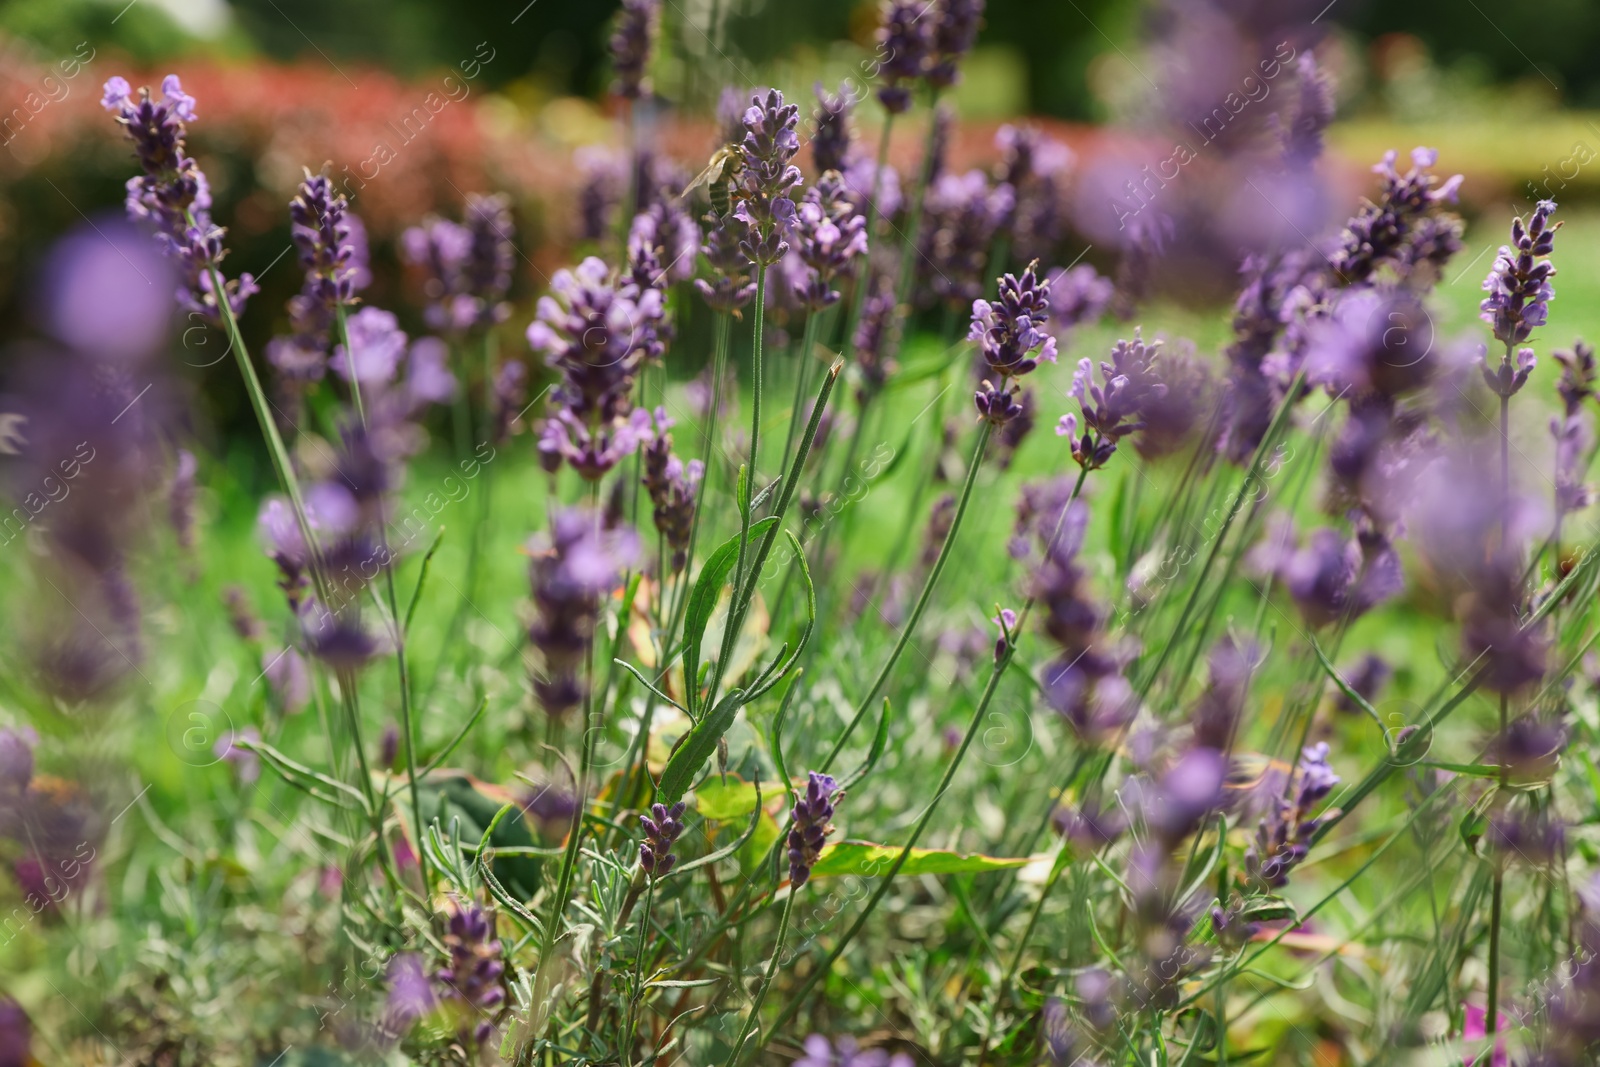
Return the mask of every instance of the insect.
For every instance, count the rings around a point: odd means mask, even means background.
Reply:
[[[730,184],[743,169],[743,151],[737,144],[728,144],[718,149],[712,156],[707,166],[700,173],[683,191],[681,197],[686,198],[701,186],[707,187],[713,214],[720,218],[729,211],[731,193]]]

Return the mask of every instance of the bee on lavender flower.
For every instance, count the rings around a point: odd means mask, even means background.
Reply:
[[[744,157],[741,146],[736,143],[729,143],[719,148],[711,157],[707,165],[684,189],[680,195],[681,199],[688,199],[698,188],[706,187],[710,199],[712,212],[719,219],[728,214],[731,204],[732,186],[743,169]]]

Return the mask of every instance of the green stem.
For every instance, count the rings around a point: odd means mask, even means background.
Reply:
[[[768,1035],[781,1030],[797,1013],[810,992],[823,978],[858,934],[890,888],[895,878],[906,863],[949,788],[987,714],[998,684],[1015,653],[1017,642],[1012,640],[993,670],[963,737],[930,801],[913,827],[905,844],[859,915],[830,952],[812,971],[768,1030]],[[765,1044],[764,1039],[755,1046],[757,1054]],[[974,464],[982,457],[980,449]]]
[[[967,510],[993,424],[985,420],[981,424],[952,522],[935,562],[929,571],[915,604],[903,627],[889,656],[881,668],[868,691],[860,701],[854,714],[821,766],[824,773],[830,768],[856,728],[881,693],[905,648],[916,630],[954,545]]]
[[[649,931],[649,920],[656,880],[653,874],[649,875],[640,922],[632,988],[629,999],[625,1037],[621,1050],[625,1067],[632,1067],[634,1042],[637,1032],[637,1007],[642,995],[642,973],[646,942]]]
[[[787,471],[796,433],[799,426],[810,366],[811,357],[821,315],[815,311],[808,315],[804,331],[788,429],[780,471]]]
[[[771,985],[782,954],[794,902],[799,888],[792,887],[782,910],[775,945],[766,970],[751,1007],[728,1059],[728,1067],[735,1067],[740,1062],[742,1050],[753,1029],[759,1022],[759,1014]],[[756,1048],[757,1053],[764,1045],[763,1041]]]

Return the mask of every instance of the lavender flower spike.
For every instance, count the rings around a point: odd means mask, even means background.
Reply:
[[[830,822],[837,802],[844,795],[833,776],[810,771],[805,792],[796,791],[796,801],[792,814],[793,823],[788,836],[788,848],[791,892],[798,889],[808,881],[827,837],[834,830]]]
[[[585,510],[561,511],[552,516],[550,533],[536,537],[530,544],[532,560],[530,577],[536,616],[529,629],[529,640],[542,656],[544,671],[534,682],[535,694],[549,716],[559,717],[578,707],[585,697],[584,664],[599,621],[598,598],[611,591],[620,580],[621,571],[637,559],[637,541],[631,530],[602,530],[596,515]]]
[[[1280,888],[1287,884],[1289,871],[1307,855],[1312,837],[1328,813],[1312,815],[1312,809],[1331,792],[1340,779],[1327,763],[1329,745],[1320,741],[1303,751],[1292,799],[1277,796],[1275,810],[1259,824],[1255,842],[1247,847],[1244,859],[1246,871],[1251,880],[1267,890]]]
[[[646,73],[659,20],[660,0],[622,0],[614,31],[609,42],[611,56],[616,75],[614,86],[616,92],[624,98],[637,99],[650,95],[651,87]]]
[[[849,117],[855,101],[844,90],[843,86],[838,94],[829,94],[819,80],[813,88],[819,105],[814,117],[815,129],[811,144],[814,165],[819,172],[845,171],[851,138]]]
[[[934,19],[926,17],[932,6],[932,0],[884,0],[880,26],[876,35],[879,56],[883,57],[878,67],[883,83],[878,92],[879,101],[891,115],[906,112],[911,106],[911,89],[906,83],[925,75],[933,45]]]
[[[450,954],[450,963],[435,973],[440,1000],[462,1008],[457,1037],[464,1043],[481,1046],[493,1032],[494,1021],[504,1002],[502,944],[494,936],[493,915],[474,904],[454,904],[443,940]]]
[[[998,380],[998,385],[986,378],[975,395],[975,404],[981,416],[1000,426],[1009,421],[1019,413],[1013,380],[1032,372],[1041,360],[1056,362],[1056,339],[1045,332],[1049,318],[1050,281],[1038,278],[1036,261],[1029,265],[1020,279],[1007,273],[1000,281],[999,298],[995,303],[975,299],[968,340],[975,341],[988,368]]]
[[[804,280],[794,284],[795,297],[814,313],[835,304],[841,295],[832,286],[833,280],[848,269],[853,259],[867,253],[866,219],[856,213],[843,188],[843,181],[838,171],[829,171],[811,188],[798,208],[798,252],[806,267]]]
[[[220,280],[226,230],[213,224],[210,216],[211,198],[206,176],[185,152],[186,123],[196,119],[195,100],[183,92],[177,75],[169,75],[162,81],[160,100],[153,97],[150,88],[140,88],[136,100],[128,82],[119,76],[106,81],[101,104],[125,128],[144,173],[127,181],[126,209],[131,220],[151,224],[164,253],[181,264],[185,285],[177,294],[179,305],[220,326],[222,321],[214,277]],[[242,313],[247,298],[259,290],[249,273],[223,283],[223,294],[234,317]]]
[[[644,872],[658,878],[666,875],[675,865],[677,858],[670,850],[684,830],[682,818],[687,806],[680,801],[670,806],[659,803],[652,804],[650,815],[640,815],[640,821],[646,832],[646,837],[640,846],[640,864]]]
[[[928,84],[940,88],[948,88],[960,82],[959,61],[972,47],[977,36],[985,4],[984,0],[940,0],[937,10],[932,38],[933,59],[927,74]]]
[[[702,461],[694,459],[685,464],[672,451],[670,428],[674,423],[663,407],[655,411],[655,429],[644,449],[642,482],[653,504],[653,520],[663,540],[671,550],[670,565],[673,572],[681,571],[687,561],[687,551],[704,468]]]
[[[1549,280],[1556,272],[1548,258],[1553,250],[1555,232],[1561,224],[1550,225],[1550,217],[1556,210],[1555,201],[1541,200],[1525,225],[1521,216],[1513,218],[1510,245],[1501,247],[1483,288],[1490,295],[1480,304],[1481,318],[1492,327],[1494,335],[1508,350],[1528,340],[1534,327],[1546,324],[1549,301],[1555,296]]]
[[[1070,393],[1078,400],[1082,414],[1084,433],[1078,436],[1078,416],[1069,413],[1062,417],[1056,433],[1071,439],[1073,457],[1084,469],[1097,469],[1109,460],[1121,438],[1143,429],[1145,408],[1166,396],[1167,386],[1159,381],[1155,366],[1161,342],[1144,343],[1137,328],[1131,341],[1119,340],[1113,348],[1111,364],[1101,363],[1099,367],[1104,386],[1095,385],[1092,365],[1088,359],[1081,360]]]
[[[789,247],[782,237],[792,227],[796,212],[792,192],[802,182],[800,169],[791,162],[800,147],[797,131],[798,105],[786,104],[782,93],[772,88],[764,96],[754,94],[742,120],[746,130],[741,148],[743,167],[735,194],[740,202],[734,212],[752,228],[741,250],[754,263],[770,265],[781,259]]]

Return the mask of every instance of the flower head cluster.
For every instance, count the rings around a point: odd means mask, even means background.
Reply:
[[[929,85],[945,89],[960,82],[959,61],[971,50],[979,30],[986,0],[939,0],[934,16],[930,62],[926,75]]]
[[[1367,203],[1347,224],[1328,260],[1343,285],[1365,283],[1387,262],[1405,278],[1428,266],[1435,277],[1439,266],[1460,248],[1461,222],[1455,215],[1439,211],[1439,205],[1455,201],[1462,178],[1460,174],[1443,181],[1429,171],[1437,160],[1437,151],[1420,147],[1412,150],[1412,168],[1402,175],[1395,167],[1396,152],[1390,150],[1373,169],[1382,179],[1381,200]]]
[[[976,341],[987,368],[998,382],[985,378],[974,397],[980,415],[996,425],[1001,425],[1018,415],[1015,380],[1033,371],[1040,361],[1054,362],[1056,358],[1056,339],[1045,332],[1050,316],[1050,280],[1037,277],[1037,262],[1031,263],[1020,278],[1007,273],[1000,281],[998,301],[991,303],[980,299],[974,301],[968,340]]]
[[[828,93],[820,81],[813,86],[818,105],[815,115],[815,128],[811,143],[813,160],[817,172],[844,171],[847,165],[851,141],[850,115],[855,102],[843,85],[838,93]]]
[[[1160,381],[1155,365],[1161,344],[1159,340],[1146,345],[1137,327],[1132,341],[1119,340],[1112,349],[1111,362],[1098,365],[1104,386],[1094,384],[1094,367],[1087,357],[1079,362],[1070,393],[1079,402],[1084,430],[1080,436],[1078,415],[1069,413],[1061,417],[1056,434],[1069,438],[1074,460],[1086,470],[1099,469],[1114,455],[1119,440],[1144,428],[1147,408],[1167,395],[1168,387]]]
[[[510,287],[514,253],[512,242],[514,227],[506,195],[472,195],[468,197],[462,225],[434,215],[404,232],[400,244],[402,257],[424,275],[425,319],[431,328],[454,335],[501,322],[510,314],[504,298]]]
[[[895,361],[886,354],[893,349],[888,336],[896,327],[896,298],[892,284],[885,275],[875,275],[867,290],[853,342],[857,373],[857,396],[860,401],[877,395],[897,369]]]
[[[752,262],[745,250],[751,239],[752,229],[748,222],[731,212],[719,217],[708,216],[711,223],[702,250],[711,268],[711,279],[695,278],[695,288],[712,309],[736,314],[754,297],[756,285],[751,276]]]
[[[1013,187],[1005,183],[992,185],[983,171],[975,169],[962,174],[943,174],[931,185],[925,199],[920,288],[930,298],[961,306],[978,298],[983,293],[983,278],[995,236],[1012,216],[1015,204]]]
[[[1557,272],[1548,258],[1552,253],[1555,233],[1561,224],[1550,225],[1550,218],[1557,208],[1553,200],[1541,200],[1525,224],[1520,216],[1513,218],[1510,236],[1511,244],[1500,248],[1493,266],[1482,287],[1489,294],[1480,305],[1480,318],[1492,328],[1494,335],[1508,350],[1528,340],[1534,328],[1545,324],[1550,300],[1555,296],[1549,279]],[[1509,395],[1491,381],[1491,387],[1503,396]]]
[[[1283,131],[1283,161],[1291,170],[1303,170],[1310,167],[1322,153],[1324,132],[1335,116],[1336,105],[1332,83],[1327,74],[1319,69],[1313,52],[1307,50],[1296,61],[1296,81],[1292,117]]]
[[[1327,761],[1329,745],[1325,742],[1318,742],[1303,751],[1290,797],[1274,796],[1274,809],[1259,824],[1254,842],[1247,847],[1244,859],[1246,874],[1250,880],[1265,890],[1279,889],[1287,884],[1290,870],[1303,860],[1309,849],[1312,837],[1329,812],[1313,813],[1340,780]]]
[[[791,195],[802,179],[799,168],[791,162],[800,147],[796,129],[799,107],[785,102],[782,93],[772,88],[765,95],[753,94],[750,107],[742,115],[746,132],[740,146],[743,164],[734,193],[739,202],[735,212],[751,229],[741,248],[748,260],[769,266],[782,258],[788,247],[784,237],[794,223],[795,205]]]
[[[434,979],[440,1001],[459,1010],[457,1039],[475,1049],[488,1040],[505,1000],[502,943],[496,938],[492,914],[475,904],[452,902],[446,929],[442,939],[450,957],[446,965],[435,972]]]
[[[804,281],[794,284],[794,295],[809,311],[816,312],[837,303],[840,293],[831,287],[834,280],[848,269],[855,258],[867,253],[866,219],[855,212],[854,206],[845,195],[840,173],[829,170],[807,191],[797,210],[796,248],[805,268]]]
[[[1031,124],[1016,125],[1005,124],[997,132],[993,141],[1001,160],[995,174],[997,182],[1009,188],[1013,205],[1001,229],[1018,259],[1046,258],[1058,247],[1068,228],[1069,221],[1063,184],[1067,172],[1074,163],[1074,155],[1066,145]]]
[[[308,170],[290,205],[291,231],[305,276],[301,291],[289,300],[287,306],[290,334],[274,337],[266,347],[266,357],[277,372],[280,394],[291,409],[291,421],[307,386],[322,379],[338,310],[352,306],[371,278],[367,265],[368,255],[365,229],[326,175],[312,175]]]
[[[127,182],[126,208],[130,219],[152,225],[163,251],[180,263],[185,284],[177,294],[180,305],[219,326],[223,322],[215,282],[220,279],[226,231],[210,220],[211,196],[205,175],[186,153],[186,123],[196,120],[195,99],[184,92],[177,75],[168,75],[162,82],[160,99],[141,87],[136,98],[128,82],[119,76],[106,81],[101,102],[125,129],[144,173]],[[241,314],[247,298],[259,290],[250,274],[243,274],[236,280],[221,283],[232,316]]]
[[[1247,256],[1240,269],[1245,281],[1234,305],[1234,340],[1227,348],[1228,367],[1218,451],[1234,464],[1248,463],[1269,427],[1280,389],[1266,371],[1296,305],[1313,298],[1310,289],[1318,284],[1322,262],[1308,249],[1302,248],[1274,256]]]
[[[1351,621],[1402,591],[1404,582],[1400,560],[1389,538],[1363,521],[1353,538],[1328,527],[1313,531],[1304,546],[1297,546],[1293,523],[1285,518],[1268,532],[1249,558],[1261,573],[1274,575],[1288,592],[1308,624],[1317,628],[1342,620]]]
[[[834,777],[813,771],[809,773],[805,791],[796,790],[796,799],[792,813],[792,825],[787,838],[791,891],[797,890],[807,882],[828,836],[833,830],[831,823],[836,803],[845,796]]]
[[[1544,674],[1549,641],[1539,624],[1524,624],[1528,596],[1524,581],[1527,540],[1548,528],[1533,500],[1519,496],[1513,486],[1509,497],[1499,482],[1497,460],[1478,448],[1464,448],[1439,455],[1420,480],[1406,516],[1420,553],[1436,579],[1452,597],[1452,605],[1462,628],[1463,651],[1468,661],[1479,663],[1484,687],[1494,693],[1512,694],[1539,680]]]
[[[878,90],[879,101],[891,115],[908,111],[912,102],[912,85],[926,73],[934,45],[934,18],[928,17],[933,6],[932,0],[883,0],[880,25],[876,34],[879,75],[883,82]]]
[[[640,292],[629,282],[618,283],[602,260],[589,256],[576,269],[558,271],[552,281],[552,294],[539,299],[536,320],[526,332],[530,347],[545,354],[547,364],[560,376],[552,395],[553,413],[546,423],[539,446],[542,463],[553,472],[565,461],[587,480],[597,480],[637,447],[648,427],[648,414],[633,411],[631,396],[634,379],[654,335],[648,327],[661,317],[661,293],[653,288]]]
[[[614,90],[623,98],[634,99],[648,96],[651,90],[646,73],[660,17],[660,0],[623,0],[617,15],[615,28],[609,40],[609,47],[615,75]]]
[[[599,621],[600,599],[619,583],[622,571],[636,561],[638,546],[632,530],[602,528],[598,515],[586,510],[557,511],[552,517],[549,532],[538,535],[528,544],[531,557],[530,580],[536,615],[529,629],[529,640],[542,657],[544,672],[534,680],[534,692],[548,714],[558,718],[580,705],[585,697],[584,664]]]
[[[639,816],[646,835],[645,839],[640,845],[640,862],[643,872],[661,878],[671,871],[678,857],[670,851],[684,829],[682,817],[686,809],[684,802],[680,801],[670,806],[658,802],[652,805],[650,814]]]
[[[1073,479],[1063,478],[1024,486],[1018,502],[1016,527],[1010,545],[1011,555],[1021,558],[1038,551],[1026,589],[1039,605],[1043,628],[1056,647],[1055,655],[1043,670],[1040,680],[1047,704],[1062,716],[1079,739],[1090,744],[1103,744],[1129,723],[1137,704],[1122,672],[1123,655],[1105,632],[1106,612],[1092,592],[1088,575],[1078,557],[1088,518],[1087,506],[1079,500],[1068,505]]]
[[[644,447],[642,482],[652,502],[654,523],[663,540],[671,550],[670,565],[673,572],[680,571],[687,562],[687,553],[704,467],[700,460],[694,459],[685,464],[672,450],[671,428],[674,423],[664,408],[656,408],[654,430]]]
[[[84,843],[97,844],[104,833],[103,819],[94,811],[86,793],[71,783],[36,774],[34,751],[40,739],[31,728],[0,728],[0,846],[4,846],[13,880],[34,915],[57,905],[91,875],[90,864],[81,858]],[[13,843],[23,846],[17,853],[9,847]],[[0,1012],[6,1003],[0,998]]]

